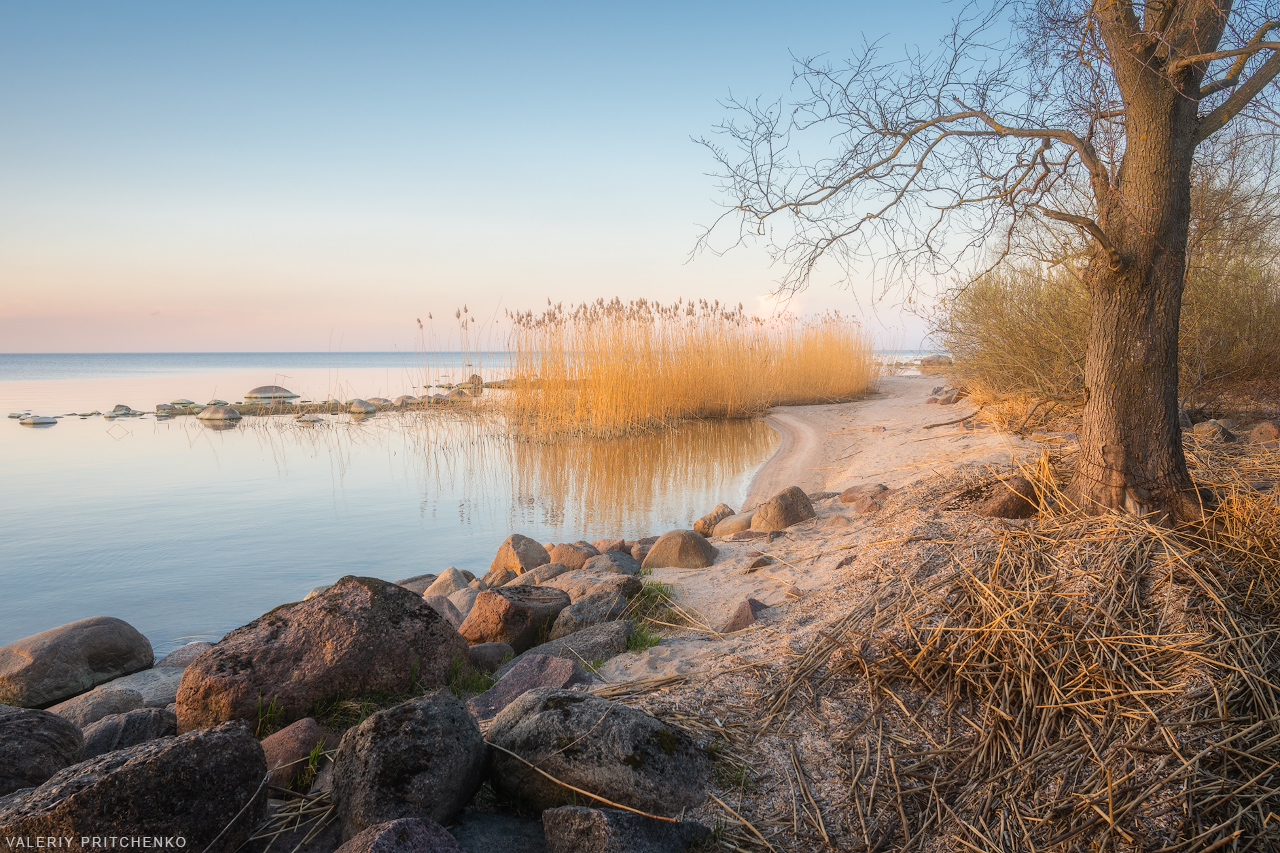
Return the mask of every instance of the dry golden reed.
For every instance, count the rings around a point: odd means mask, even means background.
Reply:
[[[613,436],[671,426],[685,419],[752,417],[775,405],[833,402],[853,399],[874,389],[880,372],[870,335],[858,322],[834,312],[807,319],[788,317],[765,320],[744,314],[743,309],[702,301],[663,306],[643,300],[626,303],[600,300],[570,308],[551,306],[542,315],[517,311],[509,348],[513,377],[503,404],[510,423],[525,434]]]

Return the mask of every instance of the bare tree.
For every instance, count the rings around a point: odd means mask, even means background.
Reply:
[[[907,284],[988,258],[1060,247],[1065,257],[1074,242],[1087,241],[1089,255],[1084,274],[1091,306],[1086,357],[1086,394],[1081,453],[1067,496],[1091,512],[1115,509],[1191,519],[1202,511],[1183,456],[1178,419],[1178,325],[1186,265],[1193,165],[1198,147],[1228,124],[1270,123],[1275,76],[1280,72],[1280,41],[1268,37],[1280,24],[1277,2],[1211,0],[994,0],[965,7],[940,50],[886,63],[876,45],[865,46],[844,63],[809,58],[798,61],[794,104],[734,101],[720,140],[710,141],[728,208],[699,244],[703,246],[726,225],[737,224],[737,241],[764,238],[785,266],[782,290],[804,288],[822,259],[836,260],[848,276],[871,258],[882,283]]]

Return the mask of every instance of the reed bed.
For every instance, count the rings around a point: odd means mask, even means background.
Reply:
[[[834,312],[808,319],[785,317],[765,320],[747,315],[742,309],[703,301],[664,306],[643,300],[626,303],[600,300],[570,309],[553,305],[540,315],[517,311],[509,346],[513,374],[501,404],[513,428],[523,435],[611,437],[667,427],[688,419],[756,417],[770,406],[846,401],[874,390],[881,368],[868,333],[858,322]]]

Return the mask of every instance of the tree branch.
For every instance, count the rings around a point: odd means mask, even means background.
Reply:
[[[1273,54],[1254,74],[1241,85],[1221,104],[1209,113],[1199,118],[1199,126],[1194,140],[1197,145],[1222,128],[1243,109],[1280,73],[1280,51]]]
[[[1260,42],[1241,48],[1219,51],[1191,56],[1177,60],[1169,66],[1170,73],[1176,73],[1186,67],[1201,63],[1205,63],[1234,56],[1242,57],[1232,67],[1230,76],[1238,77],[1248,57],[1262,50],[1273,50],[1280,49],[1280,42]]]
[[[1090,218],[1050,209],[1037,204],[1029,205],[1036,209],[1049,218],[1074,225],[1090,235],[1108,255],[1109,267],[1114,273],[1120,271],[1124,265],[1123,259],[1099,225]]]

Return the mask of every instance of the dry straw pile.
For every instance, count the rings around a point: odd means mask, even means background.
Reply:
[[[873,390],[879,373],[870,336],[859,324],[834,312],[806,320],[787,318],[764,320],[745,314],[741,305],[733,308],[703,301],[664,306],[642,300],[624,304],[617,299],[586,304],[567,310],[555,305],[540,315],[516,312],[510,344],[512,378],[503,405],[511,424],[524,434],[617,436],[669,426],[687,419],[752,417],[773,405],[845,401]]]

